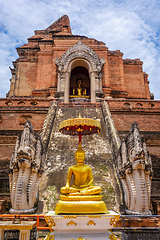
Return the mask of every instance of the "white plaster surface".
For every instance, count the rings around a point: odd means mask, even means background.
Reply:
[[[55,212],[51,211],[50,212],[46,214],[45,219],[47,222],[50,228],[54,230],[55,231],[51,234],[55,236],[55,239],[76,239],[74,240],[81,239],[81,238],[86,240],[89,239],[89,240],[96,239],[107,239],[111,233],[107,231],[115,227],[115,225],[119,218],[118,214],[112,211],[111,210],[108,214],[82,215],[55,215]]]

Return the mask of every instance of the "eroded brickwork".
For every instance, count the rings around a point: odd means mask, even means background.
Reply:
[[[9,93],[9,97],[16,96],[37,96],[44,97],[53,96],[57,89],[57,83],[58,73],[55,61],[57,58],[61,59],[62,55],[72,46],[80,41],[92,49],[97,54],[100,59],[102,58],[106,61],[103,68],[102,83],[102,88],[106,96],[110,96],[118,98],[135,98],[150,99],[147,75],[143,72],[142,65],[143,63],[138,59],[132,60],[130,59],[122,60],[123,54],[119,50],[113,51],[108,50],[104,43],[84,36],[72,35],[69,23],[69,20],[67,16],[63,16],[56,22],[44,30],[35,31],[35,35],[29,38],[27,43],[17,49],[19,57],[14,63],[14,68],[10,70],[12,71],[11,87]]]

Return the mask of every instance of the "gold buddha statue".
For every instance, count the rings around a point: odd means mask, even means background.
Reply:
[[[78,86],[73,85],[75,86],[74,87],[72,91],[72,95],[70,95],[70,97],[85,98],[89,98],[89,96],[87,96],[87,91],[86,87],[83,83],[82,79],[79,77],[77,81]]]
[[[85,153],[80,144],[78,149],[75,153],[75,157],[77,164],[78,165],[71,166],[68,171],[66,186],[61,188],[62,195],[63,194],[78,195],[90,195],[99,194],[101,191],[101,187],[97,186],[93,186],[93,178],[92,171],[91,167],[85,164],[84,165]],[[74,181],[72,185],[73,186],[70,186],[70,182],[73,174],[74,178]]]
[[[78,79],[78,86],[77,90],[78,92],[78,96],[81,96],[82,95],[82,91],[81,82],[82,84],[81,79]]]
[[[75,157],[77,164],[70,167],[68,171],[67,180],[65,187],[62,187],[61,190],[62,195],[59,196],[61,200],[57,203],[55,211],[56,214],[65,214],[63,213],[72,214],[77,214],[106,213],[107,209],[105,204],[102,200],[101,202],[102,197],[103,196],[99,194],[101,191],[101,187],[93,185],[93,178],[92,171],[91,167],[85,164],[84,165],[85,153],[81,147],[80,143],[79,146],[76,152],[75,153]],[[72,176],[74,177],[74,181],[72,185],[70,187],[70,184]]]

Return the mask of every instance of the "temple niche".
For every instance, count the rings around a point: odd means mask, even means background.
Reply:
[[[57,91],[56,95],[59,97],[61,95],[64,102],[69,102],[73,97],[76,101],[76,98],[86,99],[90,99],[90,102],[96,102],[100,96],[101,99],[104,95],[102,88],[102,70],[105,63],[105,59],[103,58],[99,59],[98,55],[89,47],[80,41],[71,47],[62,55],[61,59],[58,58],[54,61],[58,69],[58,82]]]
[[[70,86],[70,90],[69,97],[70,101],[75,101],[78,97],[78,100],[83,99],[85,101],[90,101],[90,80],[88,72],[86,68],[79,66],[77,67],[76,67],[71,71]]]

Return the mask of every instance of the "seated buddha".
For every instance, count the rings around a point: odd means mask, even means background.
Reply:
[[[84,163],[85,157],[85,153],[81,147],[81,143],[78,149],[75,153],[75,157],[77,164],[70,167],[68,171],[67,179],[66,184],[65,186],[61,188],[61,191],[62,195],[60,195],[60,199],[58,202],[56,206],[55,213],[58,214],[65,214],[63,213],[72,214],[81,214],[102,213],[106,213],[107,209],[105,204],[102,200],[101,202],[102,197],[103,196],[99,194],[101,191],[101,187],[93,185],[93,178],[92,171],[91,167],[85,164]],[[72,175],[74,179],[72,186],[71,183]]]
[[[68,171],[66,186],[61,188],[62,195],[63,194],[78,195],[88,195],[99,194],[101,191],[101,187],[93,185],[93,178],[92,171],[91,167],[85,164],[84,165],[85,153],[81,147],[81,144],[78,149],[75,153],[75,157],[77,164],[73,166],[70,167]],[[74,181],[72,185],[70,186],[72,175],[74,176]]]

